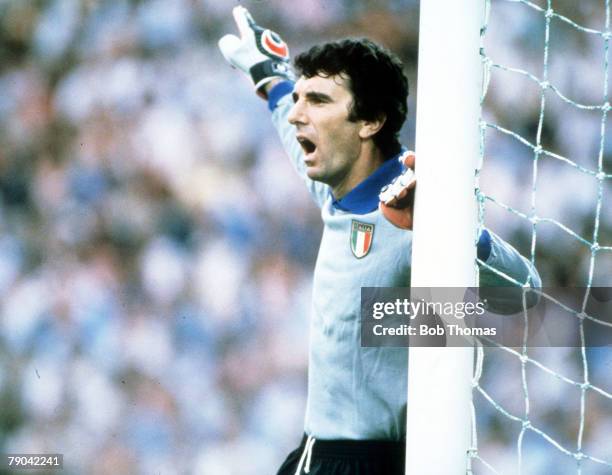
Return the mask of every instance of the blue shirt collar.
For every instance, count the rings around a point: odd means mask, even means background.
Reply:
[[[370,175],[349,192],[349,193],[339,200],[334,198],[332,203],[335,208],[348,212],[361,215],[375,211],[378,207],[379,200],[378,196],[382,187],[390,183],[392,180],[403,172],[404,168],[401,158],[405,151],[403,148],[400,153],[394,157],[386,161]]]

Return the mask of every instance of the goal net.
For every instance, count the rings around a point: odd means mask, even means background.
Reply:
[[[494,229],[537,266],[543,281],[541,298],[557,308],[558,319],[574,319],[575,345],[540,347],[531,346],[526,311],[522,347],[490,346],[478,347],[473,396],[474,413],[472,439],[468,465],[472,473],[535,474],[612,474],[612,342],[592,341],[592,336],[610,330],[610,315],[591,315],[587,303],[594,290],[612,286],[612,137],[609,96],[610,0],[563,1],[559,0],[486,0],[485,22],[481,30],[481,55],[483,70],[480,159],[477,171],[478,226]],[[546,292],[551,287],[579,288],[583,296],[577,306],[567,306]],[[523,285],[527,282],[517,282],[507,277],[509,285]]]

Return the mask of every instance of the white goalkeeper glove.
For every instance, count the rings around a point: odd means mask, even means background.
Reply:
[[[379,195],[379,208],[387,220],[397,227],[404,229],[412,229],[413,222],[415,189],[416,185],[416,177],[414,172],[415,162],[415,152],[407,151],[400,158],[406,170],[389,184],[382,189]]]
[[[270,30],[262,28],[256,24],[246,8],[237,5],[233,10],[233,15],[240,33],[240,38],[231,34],[223,36],[218,43],[220,50],[227,61],[233,66],[250,75],[255,85],[255,89],[260,96],[266,97],[264,86],[276,78],[295,80],[289,64],[289,51],[287,45],[277,34]]]

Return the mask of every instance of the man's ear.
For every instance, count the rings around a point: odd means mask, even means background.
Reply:
[[[359,132],[359,136],[363,139],[367,139],[373,137],[383,126],[386,120],[386,115],[382,114],[373,120],[362,120],[362,126]]]

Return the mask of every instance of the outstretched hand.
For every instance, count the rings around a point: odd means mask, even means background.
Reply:
[[[414,152],[407,152],[404,156],[403,163],[408,169],[396,178],[392,183],[384,187],[379,195],[380,202],[379,209],[388,221],[399,228],[411,230],[413,223],[414,201],[416,185],[416,178],[414,174],[415,160],[415,156]]]
[[[294,75],[290,67],[288,47],[279,35],[269,29],[263,28],[256,24],[247,9],[242,6],[236,6],[233,10],[233,16],[241,37],[231,34],[224,35],[219,41],[218,45],[225,59],[234,67],[242,71],[250,76],[259,95],[266,98],[266,86],[272,82],[280,79],[293,80]]]

